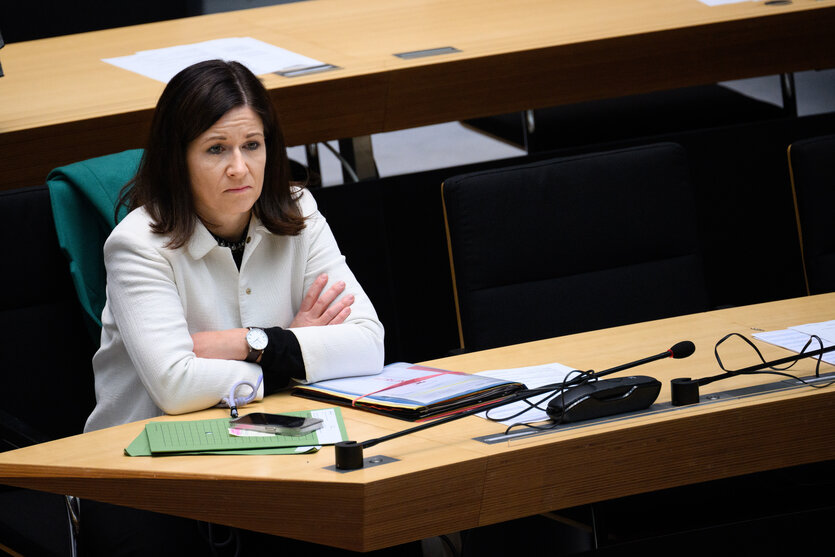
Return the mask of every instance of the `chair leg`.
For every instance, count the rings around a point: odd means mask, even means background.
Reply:
[[[781,88],[783,103],[783,109],[787,116],[792,117],[797,117],[798,113],[796,93],[794,77],[794,73],[784,73],[780,75]]]
[[[605,543],[606,532],[605,531],[605,521],[600,510],[596,508],[594,504],[589,505],[591,516],[592,536],[594,550],[600,549]]]
[[[77,539],[80,528],[80,507],[78,498],[73,496],[65,496],[66,505],[68,516],[68,521],[70,548],[71,557],[77,557]]]

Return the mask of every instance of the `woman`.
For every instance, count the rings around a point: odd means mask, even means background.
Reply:
[[[119,203],[130,211],[113,231],[104,247],[107,276],[107,302],[103,312],[101,346],[93,359],[97,404],[86,424],[87,431],[160,415],[190,412],[223,403],[235,405],[233,389],[240,381],[259,386],[255,397],[278,390],[293,380],[312,382],[335,377],[377,373],[383,366],[383,329],[372,306],[346,264],[327,225],[310,194],[290,186],[285,146],[269,96],[257,78],[241,64],[214,60],[193,65],[176,75],[165,88],[153,116],[150,138],[136,175],[124,190]],[[235,554],[271,553],[276,543],[285,549],[299,543],[158,514],[83,500],[80,548],[87,555],[171,555],[231,552]]]
[[[257,385],[263,372],[263,383],[256,392],[259,397],[282,388],[292,380],[312,382],[336,377],[377,373],[383,366],[383,329],[372,306],[346,264],[310,193],[290,186],[285,146],[268,93],[253,74],[239,63],[214,60],[193,65],[176,75],[164,89],[153,118],[150,138],[137,173],[119,200],[130,212],[108,238],[104,250],[107,273],[107,302],[102,315],[102,343],[93,360],[97,405],[86,424],[87,431],[164,414],[178,414],[202,409],[222,403],[235,404],[230,392],[239,381]]]

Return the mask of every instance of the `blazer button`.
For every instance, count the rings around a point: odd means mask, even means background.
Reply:
[[[251,289],[249,288],[247,288],[245,292],[246,292],[247,295],[251,294]]]

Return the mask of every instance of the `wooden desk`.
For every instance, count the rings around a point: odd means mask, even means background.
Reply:
[[[354,0],[317,0],[11,44],[0,53],[6,74],[0,81],[0,189],[42,183],[51,168],[83,159],[143,145],[152,109],[164,85],[102,62],[101,58],[129,55],[139,51],[232,36],[250,36],[338,66],[340,70],[294,78],[266,75],[263,80],[274,96],[291,146],[527,109],[732,79],[835,66],[835,0],[796,0],[789,6],[768,6],[761,2],[708,7],[696,0],[530,0],[507,2],[500,0]],[[449,46],[459,49],[458,53],[404,60],[393,54]]]
[[[588,424],[518,441],[489,446],[472,438],[500,432],[503,428],[474,416],[387,442],[366,451],[366,456],[382,454],[398,461],[342,474],[332,469],[334,450],[326,446],[318,454],[294,456],[227,456],[130,458],[121,451],[143,429],[143,421],[0,454],[0,483],[62,493],[244,527],[355,550],[370,550],[449,532],[596,501],[721,478],[835,458],[835,387],[824,389],[805,388],[680,408],[667,412]],[[675,318],[558,338],[433,361],[432,365],[463,371],[558,362],[582,368],[602,369],[663,351],[679,340],[693,339],[698,349],[690,359],[657,361],[632,372],[653,375],[664,383],[658,403],[669,401],[669,379],[683,376],[702,377],[718,373],[712,346],[724,334],[735,331],[743,334],[830,319],[835,311],[835,293]],[[354,440],[362,441],[407,428],[412,424],[344,408],[347,429]],[[317,403],[279,394],[247,409],[275,411],[320,407]],[[774,381],[773,376],[735,378],[705,387],[702,394]],[[733,369],[753,363],[751,351],[729,346],[722,359]],[[172,420],[225,416],[228,411],[212,409]],[[766,358],[784,357],[787,351],[764,344]],[[814,365],[808,360],[794,366],[800,375],[810,374]],[[824,373],[835,369],[824,364]]]

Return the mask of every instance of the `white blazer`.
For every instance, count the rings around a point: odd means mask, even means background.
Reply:
[[[253,215],[240,271],[236,266],[229,249],[220,247],[209,232],[199,221],[189,242],[177,250],[163,247],[169,237],[151,232],[149,214],[142,208],[132,211],[113,231],[103,247],[107,277],[107,301],[103,312],[101,346],[93,359],[97,404],[85,427],[85,432],[159,415],[184,413],[214,406],[227,396],[233,384],[243,379],[255,383],[261,371],[259,364],[195,357],[191,333],[242,327],[288,327],[298,310],[304,294],[318,275],[327,272],[330,284],[342,279],[347,285],[345,292],[356,295],[348,320],[340,325],[293,328],[301,348],[308,383],[343,376],[377,374],[383,367],[383,328],[371,303],[349,269],[323,216],[319,213],[312,195],[304,191],[298,203],[307,218],[304,230],[297,236],[272,235]]]

